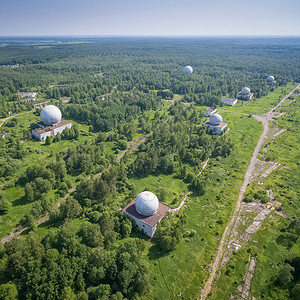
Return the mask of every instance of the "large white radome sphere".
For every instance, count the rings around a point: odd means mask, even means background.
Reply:
[[[248,95],[250,92],[250,88],[246,87],[244,87],[241,91],[242,94],[244,95]]]
[[[186,74],[192,74],[193,72],[193,68],[190,66],[185,66],[183,69],[183,73]]]
[[[268,76],[267,79],[268,82],[273,82],[275,80],[274,76]]]
[[[40,114],[40,116],[42,120],[43,123],[47,125],[53,125],[60,122],[61,120],[62,115],[60,109],[57,107],[53,105],[48,105],[43,108]]]
[[[136,197],[135,202],[135,207],[138,213],[145,216],[150,216],[156,213],[158,209],[159,203],[158,199],[154,193],[147,191],[143,191]]]
[[[211,116],[209,120],[209,123],[213,125],[218,125],[222,123],[222,116],[218,114],[215,114],[211,115]]]

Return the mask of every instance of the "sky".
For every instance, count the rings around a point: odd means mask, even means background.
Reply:
[[[88,35],[109,36],[113,35],[146,36],[255,36],[259,35],[294,36],[300,36],[300,0],[164,0],[0,0],[0,36]]]

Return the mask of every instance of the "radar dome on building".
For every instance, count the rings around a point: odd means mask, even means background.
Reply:
[[[209,123],[213,125],[218,125],[222,123],[222,116],[218,114],[215,114],[211,115],[211,116],[209,120]]]
[[[44,107],[41,112],[40,115],[41,118],[43,123],[46,125],[53,125],[59,123],[61,120],[62,115],[60,109],[57,107],[53,105],[49,105],[45,107]]]
[[[186,74],[192,74],[193,72],[193,68],[190,66],[185,66],[183,69],[183,73]]]
[[[135,201],[135,205],[136,211],[140,214],[144,216],[150,216],[156,213],[158,209],[159,205],[159,202],[157,197],[154,193],[147,191],[143,191],[136,197]]]
[[[241,92],[243,95],[247,95],[250,94],[250,88],[246,87],[244,87],[241,91]]]
[[[267,79],[268,82],[273,82],[275,80],[274,76],[268,76]]]

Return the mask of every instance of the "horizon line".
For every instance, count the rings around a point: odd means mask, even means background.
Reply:
[[[110,38],[119,37],[132,37],[155,38],[211,38],[209,37],[218,38],[253,38],[257,37],[262,38],[287,38],[291,37],[298,38],[300,37],[300,33],[299,35],[124,35],[108,35],[110,34],[104,35],[90,35],[86,34],[82,35],[70,34],[47,34],[45,35],[0,35],[0,38],[26,38],[49,37],[87,37],[106,37]]]

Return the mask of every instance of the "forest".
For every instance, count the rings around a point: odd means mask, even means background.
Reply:
[[[185,209],[174,215],[168,214],[159,225],[156,235],[151,240],[138,231],[133,221],[125,217],[121,209],[144,189],[155,184],[161,200],[173,208],[177,207],[186,192],[197,202],[209,195],[213,186],[227,182],[220,174],[227,174],[236,180],[234,171],[227,172],[225,167],[215,173],[201,170],[205,162],[211,161],[214,168],[226,160],[230,168],[236,168],[237,139],[226,132],[219,136],[212,134],[201,124],[207,119],[202,115],[207,106],[223,109],[222,96],[234,97],[245,85],[250,87],[256,101],[289,83],[300,82],[300,40],[291,38],[214,39],[210,38],[89,38],[77,41],[75,37],[49,40],[5,40],[5,46],[0,47],[0,117],[11,119],[1,121],[0,131],[9,134],[4,138],[0,138],[0,215],[1,239],[14,230],[27,228],[26,235],[6,243],[0,243],[0,299],[151,299],[157,278],[152,274],[160,259],[196,237],[202,242],[206,240],[190,227]],[[17,91],[37,91],[37,100],[46,100],[60,108],[63,118],[73,123],[73,127],[41,143],[33,140],[30,133],[39,119],[40,107],[34,107],[34,103],[18,103]],[[294,257],[280,269],[276,278],[279,286],[299,287],[299,279],[293,271],[299,269],[298,257]],[[172,192],[168,186],[159,183],[164,179],[180,183]],[[194,74],[182,74],[182,68],[188,64],[194,67]],[[229,120],[232,128],[244,119],[251,125],[250,115],[235,121]],[[217,196],[205,200],[219,207],[221,197]],[[272,85],[266,84],[266,76],[273,74],[277,81]],[[291,278],[287,285],[282,277],[285,272]],[[238,143],[247,143],[244,132]],[[220,215],[215,226],[224,226]],[[219,231],[209,236],[217,241]],[[15,214],[12,224],[5,218]],[[39,223],[47,215],[47,223]],[[229,218],[231,205],[226,208]],[[236,163],[228,163],[230,159]]]

